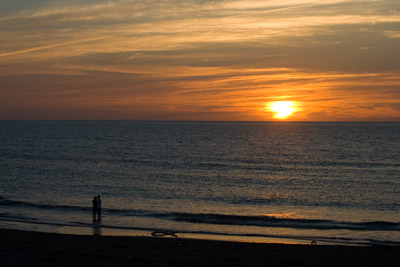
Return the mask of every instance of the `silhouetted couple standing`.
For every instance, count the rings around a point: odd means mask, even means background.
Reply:
[[[96,214],[97,216],[97,220],[101,221],[101,199],[99,194],[96,198],[95,196],[93,200],[92,199],[93,209],[93,220],[96,220]]]

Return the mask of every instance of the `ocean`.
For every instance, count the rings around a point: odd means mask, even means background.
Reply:
[[[400,245],[400,123],[304,122],[183,122],[127,121],[0,121],[0,228],[17,229],[63,233],[106,235],[157,235],[256,242],[275,242],[362,245]],[[101,194],[103,213],[102,221],[92,221],[92,198]]]

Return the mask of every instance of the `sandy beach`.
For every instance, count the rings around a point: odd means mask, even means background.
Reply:
[[[397,266],[400,261],[400,248],[380,246],[366,247],[304,245],[248,243],[157,237],[120,237],[69,235],[0,229],[0,266],[138,266],[365,266]]]

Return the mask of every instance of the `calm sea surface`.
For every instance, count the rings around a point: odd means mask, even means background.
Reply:
[[[362,244],[400,244],[400,123],[316,123],[294,122],[289,123],[193,122],[120,122],[98,121],[0,121],[0,227],[43,231],[127,235],[141,232],[175,232],[179,236],[193,236],[240,240],[303,242]],[[91,201],[96,194],[102,195],[104,216],[101,222],[92,222]]]

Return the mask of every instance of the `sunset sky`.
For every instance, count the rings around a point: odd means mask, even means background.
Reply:
[[[315,121],[400,121],[400,1],[290,0],[241,1],[237,0],[108,0],[1,0],[0,8],[0,119],[63,119],[180,120],[264,121],[275,120]],[[269,107],[273,101],[293,101],[295,111],[287,118],[278,118]]]

